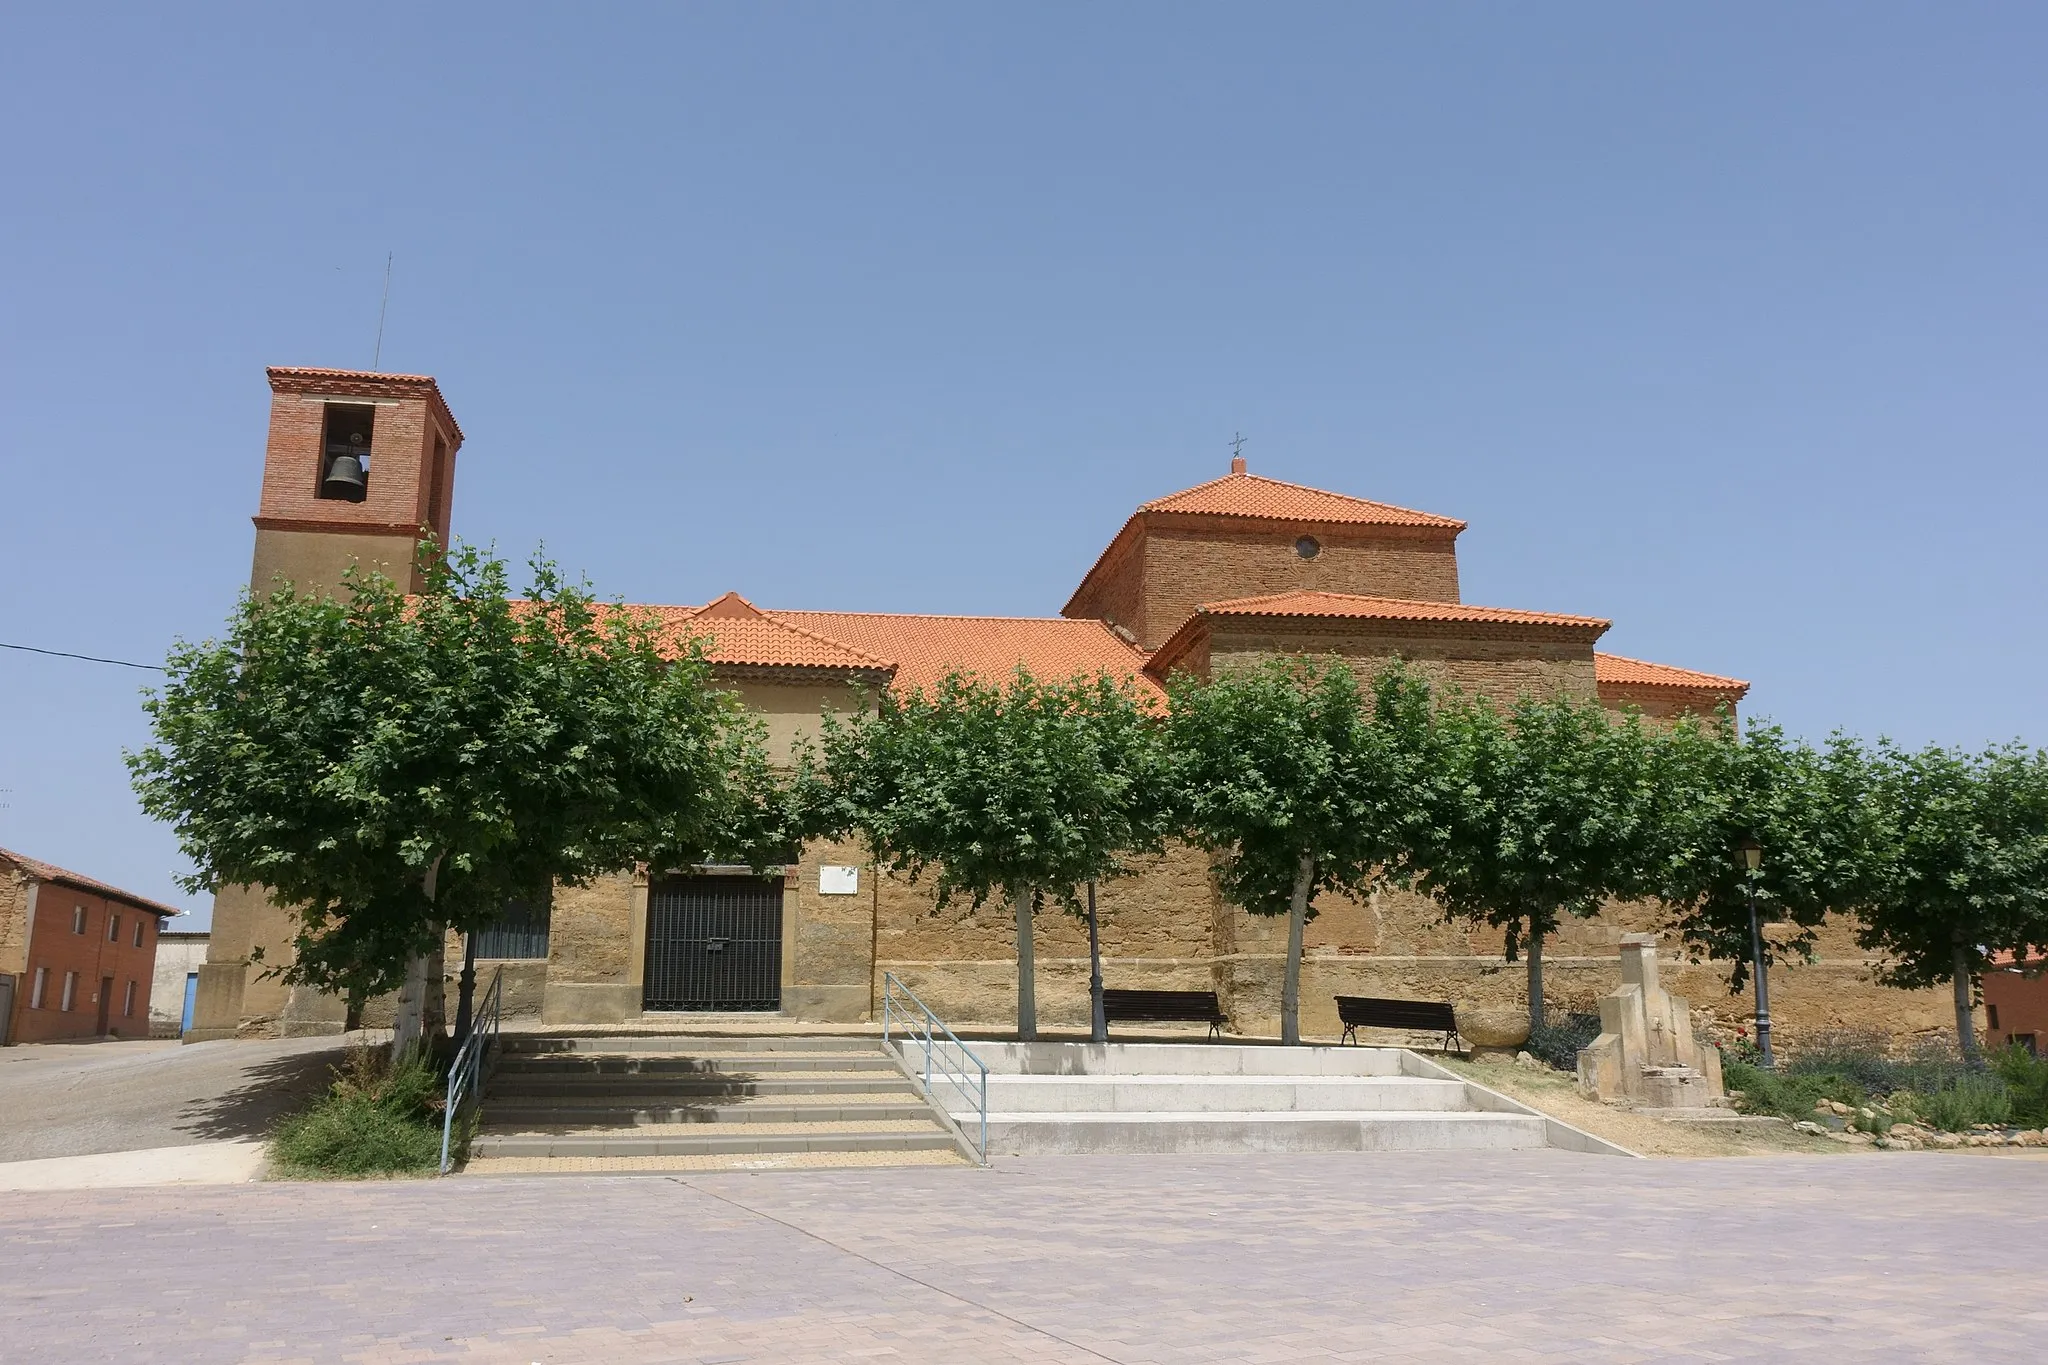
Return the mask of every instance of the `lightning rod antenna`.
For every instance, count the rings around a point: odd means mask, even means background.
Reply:
[[[373,354],[372,372],[378,372],[381,359],[381,343],[387,311],[393,252],[388,252],[379,316],[375,347]]]

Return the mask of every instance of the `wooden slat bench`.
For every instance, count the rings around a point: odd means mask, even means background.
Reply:
[[[1104,989],[1103,996],[1105,1025],[1118,1022],[1203,1022],[1210,1025],[1210,1037],[1220,1037],[1220,1028],[1227,1022],[1216,993],[1211,991]]]
[[[1344,1026],[1341,1042],[1357,1045],[1357,1030],[1361,1027],[1389,1028],[1442,1034],[1444,1052],[1450,1051],[1458,1035],[1453,1006],[1449,1003],[1363,997],[1335,996],[1339,1017]]]

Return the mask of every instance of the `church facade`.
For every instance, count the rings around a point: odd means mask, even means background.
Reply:
[[[1025,618],[816,611],[755,604],[735,590],[702,604],[648,606],[674,637],[703,637],[716,678],[761,716],[779,753],[814,727],[823,709],[851,710],[863,689],[928,687],[952,669],[1000,680],[1021,664],[1043,679],[1106,671],[1154,691],[1177,669],[1204,674],[1283,653],[1343,657],[1365,674],[1397,656],[1436,682],[1501,699],[1563,693],[1659,719],[1738,704],[1749,687],[1742,680],[1599,652],[1605,619],[1465,602],[1456,557],[1463,521],[1255,475],[1236,459],[1226,475],[1139,506],[1054,616]],[[480,981],[502,970],[507,1011],[565,1026],[750,1011],[831,1024],[875,1019],[884,973],[893,973],[950,1023],[1004,1027],[1014,1022],[1016,945],[1007,905],[934,907],[929,891],[877,870],[857,844],[813,843],[795,864],[764,877],[743,868],[642,869],[554,891],[546,904],[517,907],[501,928],[479,936]],[[375,563],[403,581],[425,533],[446,542],[461,432],[431,377],[272,368],[272,412],[257,517],[252,586],[336,590],[349,563]],[[1105,981],[1112,986],[1215,990],[1239,1033],[1277,1033],[1285,922],[1246,915],[1217,896],[1205,854],[1178,847],[1099,891]],[[1323,900],[1308,932],[1302,994],[1304,1034],[1336,1036],[1336,993],[1454,1000],[1463,1014],[1520,1008],[1523,970],[1503,961],[1498,935],[1451,924],[1424,898],[1389,890],[1364,901]],[[289,951],[292,919],[253,887],[219,894],[208,961],[201,974],[192,1038],[339,1032],[344,1018],[339,999],[283,987],[250,961],[280,962]],[[1845,931],[1828,932],[1820,961],[1773,977],[1773,1014],[1782,1033],[1849,1025],[1908,1031],[1943,1027],[1938,994],[1881,989]],[[1545,954],[1552,1004],[1581,1007],[1612,986],[1621,934],[1657,928],[1656,906],[1624,905],[1567,926]],[[1034,935],[1039,1015],[1044,1027],[1086,1027],[1088,958],[1085,926],[1054,908],[1039,915]],[[1745,1008],[1726,994],[1726,963],[1678,967],[1676,990],[1733,1021]]]

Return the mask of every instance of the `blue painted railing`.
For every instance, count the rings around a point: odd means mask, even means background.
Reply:
[[[988,1157],[988,1067],[892,973],[885,973],[883,999],[883,1038],[885,1047],[895,1046],[906,1063],[919,1067],[923,1094],[950,1117],[958,1107],[972,1108],[978,1117],[978,1131],[967,1139],[973,1144],[978,1159],[986,1166]],[[935,1091],[936,1083],[944,1083],[950,1096],[957,1096],[963,1105],[957,1107]]]
[[[493,973],[491,982],[473,1016],[470,1034],[461,1045],[449,1070],[440,1161],[440,1174],[448,1174],[453,1164],[452,1139],[464,1104],[473,1105],[480,1099],[490,1062],[495,1058],[501,1019],[502,972],[502,967]]]

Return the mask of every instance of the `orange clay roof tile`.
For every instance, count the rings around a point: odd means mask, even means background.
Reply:
[[[1140,512],[1169,512],[1321,523],[1398,525],[1463,530],[1463,521],[1236,471],[1210,482],[1142,504]]]
[[[931,688],[950,670],[975,675],[988,682],[1003,682],[1021,665],[1042,681],[1060,681],[1101,672],[1132,681],[1143,694],[1156,694],[1156,685],[1142,673],[1146,657],[1100,621],[1059,618],[974,617],[814,611],[773,611],[773,617],[897,662],[895,686],[908,689]]]
[[[1594,656],[1596,682],[1602,684],[1662,686],[1700,690],[1731,692],[1739,696],[1746,693],[1750,685],[1747,681],[1659,664],[1611,654],[1596,652]]]
[[[1598,628],[1605,630],[1612,622],[1599,618],[1452,603],[1407,600],[1316,591],[1298,591],[1202,604],[1196,613],[1211,616],[1271,616],[1373,619]]]
[[[1142,672],[1146,656],[1099,621],[1058,618],[965,617],[907,614],[762,610],[732,592],[705,606],[638,606],[629,609],[653,614],[663,636],[678,642],[693,637],[708,637],[707,657],[712,663],[738,667],[827,669],[890,676],[894,687],[928,689],[953,670],[999,683],[1021,666],[1043,681],[1059,681],[1100,672],[1131,681],[1145,694],[1156,695],[1156,684]]]
[[[161,916],[178,916],[185,913],[178,908],[139,896],[98,880],[0,847],[0,860],[11,861],[26,874],[36,880],[61,884],[119,901]]]
[[[713,663],[744,667],[829,669],[865,673],[888,673],[896,667],[893,661],[828,638],[754,607],[731,592],[708,606],[640,606],[632,609],[653,614],[663,637],[678,642],[694,637],[708,640],[704,656]]]

